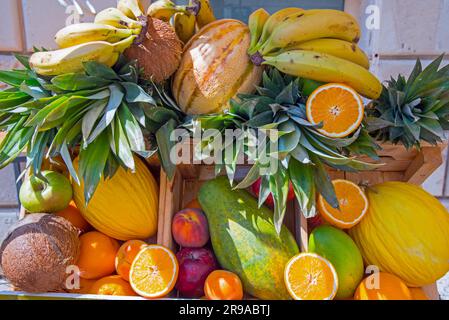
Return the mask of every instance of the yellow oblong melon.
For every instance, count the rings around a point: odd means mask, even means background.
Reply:
[[[209,24],[198,32],[185,46],[180,66],[174,78],[172,86],[173,94],[178,104],[185,113],[191,115],[219,113],[229,108],[229,100],[240,93],[252,93],[261,80],[263,68],[255,66],[250,60],[247,52],[250,42],[250,34],[248,26],[238,20],[228,19],[222,19]]]
[[[449,213],[438,200],[418,186],[400,182],[388,182],[368,188],[367,193],[370,205],[367,213],[360,223],[350,230],[350,234],[359,248],[366,263],[370,265],[378,266],[382,271],[394,274],[406,282],[408,286],[419,287],[431,284],[446,274],[449,270]]]
[[[124,241],[134,239],[146,239],[155,235],[157,231],[158,205],[158,186],[150,171],[140,159],[135,158],[136,171],[133,173],[120,167],[112,178],[107,180],[101,179],[95,193],[87,207],[85,205],[83,182],[80,186],[74,182],[72,183],[74,194],[74,201],[85,219],[97,230],[115,239]],[[77,170],[78,164],[78,159],[74,163]]]

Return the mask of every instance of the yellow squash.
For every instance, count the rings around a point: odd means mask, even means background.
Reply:
[[[403,280],[410,286],[419,287],[433,283],[449,271],[449,214],[438,200],[419,187],[410,184],[398,182],[387,182],[368,189],[367,194],[370,206],[365,218],[349,232],[361,251],[366,263],[370,265],[376,265],[382,271],[394,274]]]
[[[100,181],[95,193],[87,207],[84,204],[83,184],[79,185],[73,182],[74,199],[84,218],[96,229],[113,238],[124,241],[134,239],[145,239],[155,235],[157,228],[158,198],[158,187],[154,178],[143,162],[139,159],[135,158],[136,171],[133,173],[120,167],[112,179]],[[74,164],[78,166],[77,159]]]

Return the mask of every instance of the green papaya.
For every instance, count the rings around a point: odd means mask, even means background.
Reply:
[[[244,190],[233,190],[225,176],[219,178],[205,182],[200,189],[198,199],[202,208],[208,219],[212,243],[215,254],[220,264],[223,268],[235,273],[239,276],[243,284],[245,292],[259,299],[270,300],[282,300],[291,299],[284,283],[284,268],[288,261],[299,252],[295,238],[284,225],[279,236],[277,233],[273,221],[273,214],[266,206],[259,209],[256,199],[248,192]]]

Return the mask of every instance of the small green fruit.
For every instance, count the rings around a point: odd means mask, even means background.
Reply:
[[[351,237],[341,230],[327,225],[317,227],[313,230],[309,238],[309,251],[317,254],[329,260],[335,268],[338,276],[339,287],[336,297],[338,299],[345,299],[353,296],[356,289],[363,277],[364,273],[364,269],[363,260],[360,251]]]
[[[59,173],[51,171],[42,171],[43,180],[35,176],[32,176],[23,183],[20,190],[19,196],[21,203],[26,210],[32,213],[54,213],[67,208],[72,198],[72,187],[70,181],[63,175]]]

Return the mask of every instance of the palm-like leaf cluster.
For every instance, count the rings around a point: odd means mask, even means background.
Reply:
[[[420,60],[417,61],[413,71],[408,79],[401,75],[396,79],[392,78],[383,89],[381,97],[371,103],[371,107],[367,109],[368,119],[368,128],[374,137],[382,141],[388,141],[395,144],[402,143],[406,148],[420,147],[422,140],[434,145],[444,140],[444,130],[449,129],[449,65],[439,69],[444,56],[440,56],[423,70]]]
[[[158,103],[149,93],[152,89],[151,84],[139,82],[139,70],[136,62],[122,59],[113,68],[94,62],[84,63],[84,72],[65,74],[48,79],[40,77],[31,70],[25,57],[19,57],[26,69],[0,72],[0,80],[10,85],[10,89],[0,92],[0,128],[7,131],[6,137],[0,146],[0,167],[7,165],[21,152],[26,149],[27,153],[27,167],[32,167],[34,175],[39,175],[42,161],[45,156],[52,159],[60,155],[64,161],[73,179],[78,183],[83,179],[85,197],[87,202],[91,199],[101,178],[106,179],[112,177],[120,166],[130,170],[135,170],[134,155],[149,157],[157,150],[146,143],[145,135],[151,134],[146,128],[157,131],[162,125],[151,119],[157,119]],[[74,150],[79,150],[79,166],[77,171],[72,162]]]

